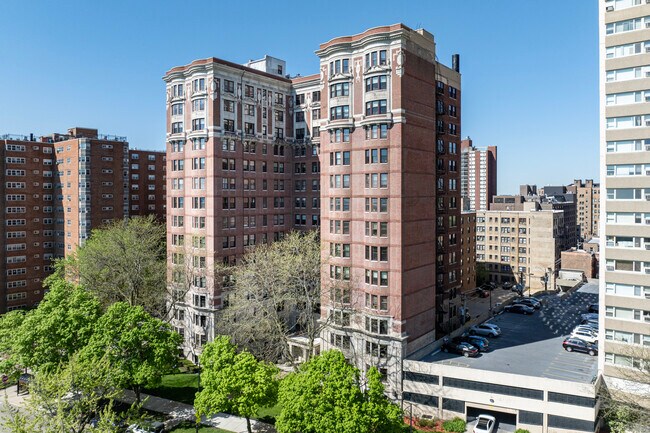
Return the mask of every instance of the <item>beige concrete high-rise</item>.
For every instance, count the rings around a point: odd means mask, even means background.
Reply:
[[[650,406],[650,386],[647,372],[650,368],[650,113],[650,3],[645,0],[609,0],[599,2],[601,134],[601,180],[604,191],[601,195],[601,226],[600,299],[601,306],[599,367],[610,389],[619,389],[635,395],[634,402]]]

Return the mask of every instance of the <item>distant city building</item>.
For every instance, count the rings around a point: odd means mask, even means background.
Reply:
[[[478,211],[476,215],[476,262],[488,273],[490,281],[501,284],[505,282],[520,283],[535,290],[544,288],[553,289],[559,263],[564,222],[564,211],[541,208],[539,203],[531,201],[523,203],[521,210],[500,210]]]
[[[72,253],[90,236],[91,230],[116,219],[123,219],[131,215],[129,207],[129,192],[138,183],[131,183],[129,176],[129,146],[125,137],[98,134],[96,129],[75,127],[64,134],[56,133],[41,137],[0,135],[4,181],[1,186],[4,200],[2,235],[6,245],[0,254],[2,271],[0,275],[0,312],[35,306],[43,297],[43,279],[52,272],[52,260]],[[164,203],[165,171],[158,166],[155,179],[147,180],[147,185],[154,185],[151,194],[157,196],[153,203]],[[147,208],[146,213],[155,213],[162,217],[166,212],[163,204],[155,209]],[[163,152],[145,152],[159,159],[164,159]]]
[[[133,149],[129,151],[129,182],[130,186],[129,195],[129,215],[132,216],[141,215],[141,216],[153,214],[161,221],[164,221],[166,217],[166,155],[164,151],[153,151]]]
[[[596,183],[590,179],[583,181],[578,179],[568,186],[567,190],[575,194],[577,202],[577,222],[580,227],[580,237],[581,241],[586,241],[594,237],[599,237],[600,201],[600,184]]]
[[[598,265],[597,254],[595,253],[583,250],[578,250],[574,248],[570,250],[561,252],[561,266],[562,270],[577,270],[582,271],[587,278],[598,278]]]
[[[650,74],[648,31],[650,7],[645,0],[606,0],[599,3],[600,61],[600,133],[600,177],[602,185],[600,224],[600,329],[599,354],[599,370],[604,376],[608,390],[615,394],[621,392],[634,394],[626,398],[650,410],[650,385],[647,380],[650,363],[650,290],[650,131],[650,112],[648,78]]]
[[[476,212],[461,212],[460,235],[460,241],[461,253],[460,266],[461,292],[466,293],[476,289]]]
[[[559,246],[561,250],[568,250],[577,246],[579,233],[579,228],[576,222],[576,198],[574,193],[569,192],[565,186],[546,186],[538,191],[536,185],[521,185],[519,195],[500,195],[494,197],[490,206],[490,210],[499,210],[518,211],[523,210],[527,203],[537,203],[540,209],[549,210],[561,210],[564,214],[563,221],[563,225],[559,239]]]
[[[497,194],[497,146],[492,146],[482,149],[474,147],[471,139],[469,137],[461,142],[461,193],[463,206],[463,210],[470,211],[483,210],[487,210],[492,200],[492,197]]]

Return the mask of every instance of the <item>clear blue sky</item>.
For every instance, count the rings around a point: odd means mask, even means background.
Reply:
[[[499,193],[514,193],[520,183],[553,184],[568,183],[574,178],[598,178],[598,37],[597,2],[582,0],[506,0],[350,1],[304,2],[231,0],[227,1],[56,1],[2,0],[0,7],[0,79],[2,94],[0,101],[0,133],[44,134],[78,126],[97,127],[102,133],[126,135],[133,147],[164,150],[165,128],[165,95],[162,77],[167,69],[201,58],[214,56],[241,63],[269,54],[287,60],[288,73],[305,75],[319,71],[315,51],[319,44],[337,36],[358,33],[369,27],[402,22],[413,28],[423,27],[435,35],[439,59],[449,65],[452,53],[460,53],[463,78],[462,134],[471,136],[477,146],[498,145]]]

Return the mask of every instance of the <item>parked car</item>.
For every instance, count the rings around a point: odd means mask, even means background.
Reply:
[[[480,335],[492,337],[497,337],[501,335],[501,331],[499,327],[493,324],[489,323],[484,323],[482,324],[476,325],[472,327],[468,331],[470,335]]]
[[[585,314],[581,314],[581,319],[586,320],[592,319],[597,320],[598,320],[599,316],[597,313],[583,313]]]
[[[510,282],[505,282],[502,284],[502,288],[506,290],[510,290],[512,288],[513,284]]]
[[[576,338],[581,339],[590,343],[597,343],[598,339],[598,338],[593,332],[584,330],[574,330],[570,337],[572,338]]]
[[[516,284],[512,286],[511,291],[518,293],[520,296],[522,295],[524,290],[524,286],[520,284]]]
[[[526,305],[520,304],[513,304],[515,305],[506,306],[504,309],[505,311],[515,313],[526,315],[530,315],[534,313],[535,309],[531,307]]]
[[[534,298],[530,297],[525,297],[515,300],[515,304],[520,304],[525,305],[531,307],[535,309],[540,309],[542,305],[541,302]]]
[[[594,313],[598,314],[599,312],[599,304],[595,303],[597,304],[590,304],[588,307],[588,313]]]
[[[495,417],[488,415],[484,414],[480,414],[477,418],[476,424],[473,430],[473,433],[493,433],[496,423]]]
[[[591,329],[596,332],[600,331],[599,330],[599,326],[597,322],[595,323],[592,321],[582,321],[586,323],[582,323],[579,325],[577,326],[582,326],[587,327]]]
[[[477,291],[478,296],[482,298],[484,298],[489,297],[490,293],[488,290],[482,288],[478,288]]]
[[[570,352],[574,351],[587,353],[591,356],[596,356],[598,353],[598,349],[597,345],[588,342],[577,338],[571,338],[571,337],[564,340],[562,344],[566,351]]]
[[[598,330],[593,328],[592,326],[584,325],[579,325],[574,328],[573,332],[580,331],[590,332],[590,333],[594,334],[595,337],[598,337]]]
[[[443,344],[442,349],[443,352],[448,352],[460,354],[466,357],[474,357],[479,354],[479,350],[468,342],[460,342],[451,340]]]
[[[161,433],[164,428],[164,423],[157,421],[151,422],[143,422],[139,424],[132,424],[127,428],[127,432],[132,433]]]
[[[465,335],[460,337],[460,341],[465,341],[469,343],[478,348],[480,352],[485,352],[489,351],[489,341],[487,338],[476,335]]]

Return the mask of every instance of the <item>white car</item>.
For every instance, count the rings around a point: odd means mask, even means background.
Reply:
[[[477,325],[471,327],[468,331],[470,335],[480,335],[494,337],[501,335],[501,331],[499,327],[493,324],[489,323],[485,323]]]
[[[574,328],[573,332],[579,331],[583,331],[592,333],[595,337],[598,337],[598,331],[595,329],[589,326],[583,325],[579,325]]]
[[[473,433],[493,433],[496,422],[495,417],[486,414],[482,414],[478,416],[476,424],[473,429]]]
[[[598,337],[593,334],[592,332],[584,330],[576,330],[571,334],[571,338],[577,338],[588,342],[597,344],[598,340]]]

